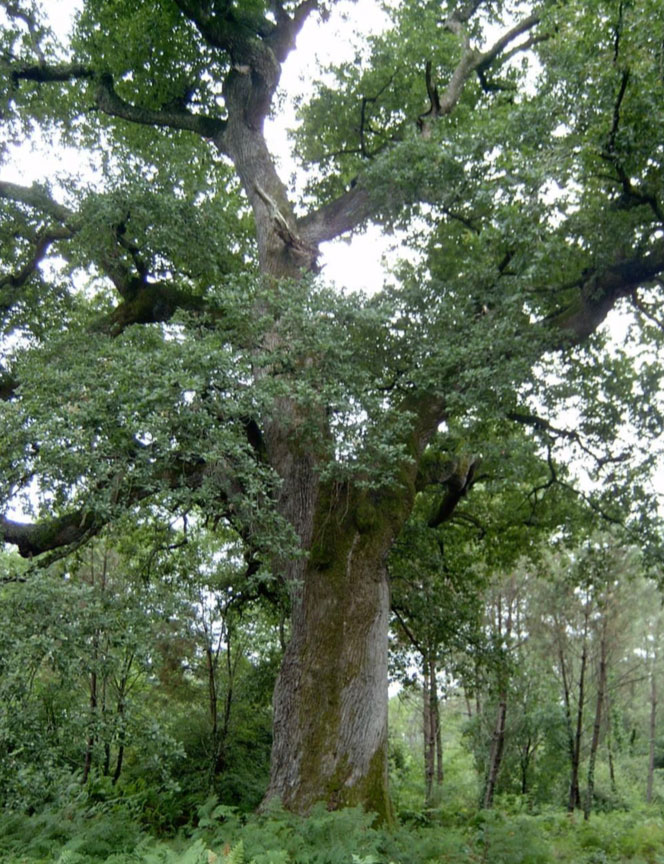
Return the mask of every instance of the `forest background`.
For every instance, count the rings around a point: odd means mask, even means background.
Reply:
[[[58,42],[37,5],[2,0],[3,17],[2,360],[0,715],[1,853],[8,861],[430,861],[660,861],[664,844],[661,725],[657,712],[661,657],[661,518],[655,484],[660,463],[663,234],[664,19],[658,3],[385,3],[378,31],[356,35],[346,59],[309,76],[301,91],[280,69],[312,23],[329,35],[345,4],[307,2],[85,2],[69,36]],[[371,225],[380,227],[396,248],[383,288],[369,296],[327,282],[321,247]],[[36,183],[15,183],[16,149],[56,141],[89,161],[89,170],[58,168]],[[291,181],[283,184],[265,127],[289,95],[297,106]],[[387,732],[388,680],[399,685]]]

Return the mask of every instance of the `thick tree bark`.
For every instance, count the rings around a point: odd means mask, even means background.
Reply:
[[[330,513],[328,506],[320,509],[326,516],[317,520],[315,541],[300,583],[293,586],[294,602],[291,637],[275,688],[274,707],[274,732],[271,778],[266,800],[278,797],[287,808],[306,813],[316,801],[324,800],[330,809],[361,804],[388,822],[392,817],[387,785],[387,643],[390,609],[390,599],[385,560],[397,527],[380,506],[373,506],[368,497]]]

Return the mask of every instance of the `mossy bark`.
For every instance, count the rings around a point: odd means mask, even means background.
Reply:
[[[387,780],[388,638],[390,599],[385,561],[399,518],[386,502],[377,507],[365,497],[330,513],[328,500],[319,511],[328,515],[316,521],[314,541],[302,580],[295,590],[291,637],[275,689],[274,712],[274,734],[271,777],[267,800],[277,796],[288,809],[306,813],[314,803],[324,800],[330,810],[360,804],[386,822],[392,819]]]

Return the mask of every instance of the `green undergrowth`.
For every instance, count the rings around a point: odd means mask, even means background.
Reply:
[[[152,836],[126,813],[52,809],[33,815],[7,814],[0,816],[0,860],[5,864],[149,864],[561,864],[664,864],[664,817],[656,809],[594,815],[588,823],[559,811],[533,815],[495,811],[478,813],[461,825],[430,813],[428,824],[402,825],[390,831],[375,827],[370,816],[355,808],[331,814],[318,808],[306,820],[275,808],[269,814],[248,816],[210,800],[200,808],[195,825],[168,840]]]

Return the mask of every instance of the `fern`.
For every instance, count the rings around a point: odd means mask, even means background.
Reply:
[[[224,864],[245,864],[244,845],[241,839],[230,852],[224,857]]]

